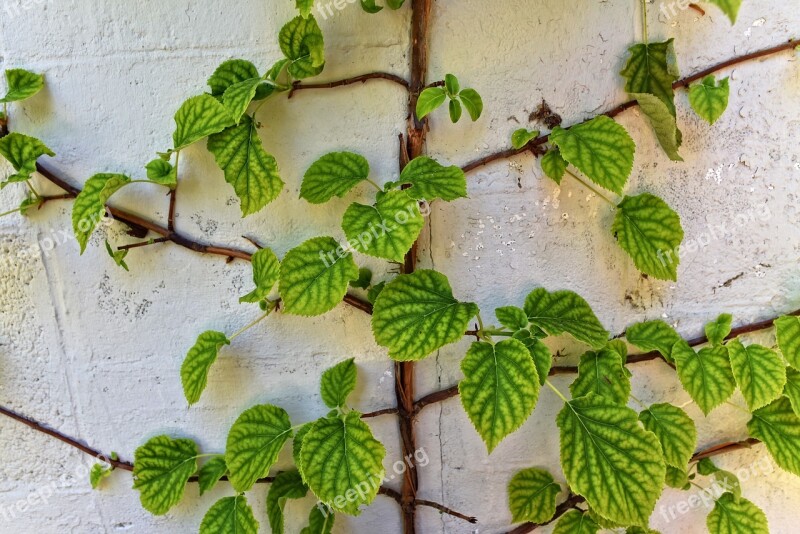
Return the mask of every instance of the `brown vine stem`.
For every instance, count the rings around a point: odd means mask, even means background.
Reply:
[[[410,86],[409,82],[403,78],[395,74],[380,72],[375,72],[331,82],[319,83],[305,83],[298,81],[294,82],[291,89],[288,94],[288,98],[291,99],[296,91],[302,90],[319,89],[329,89],[346,86],[378,79],[387,80],[403,87],[408,90]]]
[[[748,54],[735,57],[714,65],[678,81],[673,84],[674,89],[686,87],[695,82],[700,80],[709,75],[736,65],[794,49],[800,45],[800,39],[794,39],[782,44]],[[498,160],[507,159],[526,152],[531,152],[535,156],[540,152],[535,149],[549,142],[549,134],[538,137],[520,149],[507,149],[481,158],[466,164],[462,168],[465,173]],[[635,99],[619,105],[606,113],[601,114],[612,118],[631,108],[635,107],[639,104]]]
[[[452,387],[432,393],[418,400],[415,404],[415,413],[419,413],[423,408],[459,395],[458,386]],[[778,317],[743,325],[733,329],[725,340],[729,340],[739,336],[771,328]],[[662,359],[663,355],[656,351],[646,353],[630,355],[627,360],[627,364],[633,364]],[[576,366],[552,366],[550,376],[569,374],[574,374],[579,371]],[[686,340],[688,344],[693,347],[707,343],[708,339],[705,335]],[[800,316],[800,310],[796,310],[780,316]]]

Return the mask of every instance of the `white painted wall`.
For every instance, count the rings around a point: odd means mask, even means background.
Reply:
[[[260,401],[281,404],[298,423],[324,413],[316,390],[321,370],[348,356],[358,359],[361,384],[354,404],[364,411],[393,404],[391,364],[371,337],[368,317],[344,305],[316,320],[277,317],[239,339],[214,368],[206,394],[196,407],[187,409],[177,374],[184,354],[200,331],[211,328],[232,332],[252,319],[253,309],[237,305],[237,297],[249,287],[249,266],[196,255],[169,244],[130,253],[131,275],[111,265],[97,234],[83,258],[72,241],[46,251],[36,245],[69,229],[70,205],[53,203],[28,219],[0,218],[0,402],[108,451],[115,450],[126,460],[148,436],[164,432],[195,437],[207,451],[222,451],[229,426],[242,410]],[[731,233],[684,259],[677,285],[643,279],[607,232],[612,215],[603,202],[567,179],[560,190],[543,177],[537,162],[527,156],[493,165],[470,176],[470,199],[436,206],[421,254],[424,263],[447,274],[459,298],[477,300],[487,317],[496,306],[520,302],[534,286],[580,291],[612,333],[643,319],[663,317],[689,337],[720,311],[731,311],[740,323],[773,316],[800,304],[800,152],[800,68],[789,53],[733,69],[730,111],[712,128],[692,115],[683,91],[677,98],[686,163],[670,164],[636,110],[619,117],[639,145],[629,191],[658,193],[680,212],[688,239],[697,239],[713,224],[727,224]],[[186,97],[202,91],[208,75],[225,58],[244,57],[264,67],[278,57],[277,31],[294,14],[289,0],[224,2],[173,0],[139,3],[86,0],[1,0],[0,68],[23,67],[47,73],[48,90],[13,111],[13,129],[41,137],[58,155],[53,164],[76,183],[99,171],[138,173],[155,152],[169,146],[174,111]],[[641,36],[634,0],[439,0],[433,14],[430,79],[452,72],[484,95],[487,110],[479,123],[452,126],[442,112],[434,115],[428,150],[436,157],[456,165],[507,146],[510,135],[544,97],[571,124],[625,99],[619,75],[627,46]],[[185,153],[178,217],[179,229],[200,239],[246,247],[242,235],[254,236],[282,254],[308,237],[335,231],[346,206],[368,190],[317,208],[297,199],[302,172],[323,152],[346,148],[364,153],[381,181],[396,173],[397,134],[404,130],[405,95],[399,87],[379,81],[362,86],[275,100],[262,110],[265,146],[278,158],[287,185],[283,197],[259,214],[241,221],[233,193],[202,146]],[[43,487],[58,485],[50,501],[0,521],[0,532],[195,532],[207,507],[231,490],[223,485],[199,499],[195,486],[167,517],[153,518],[140,507],[128,473],[115,472],[101,492],[90,491],[85,472],[91,461],[73,449],[7,419],[0,419],[0,505],[3,511]],[[421,496],[480,517],[478,528],[420,507],[420,533],[502,532],[509,522],[505,486],[515,470],[536,465],[557,469],[556,399],[545,391],[534,416],[489,457],[456,398],[422,412],[417,434],[431,461],[421,472]],[[774,45],[799,34],[800,1],[746,0],[735,28],[714,8],[702,19],[690,9],[667,21],[652,7],[651,37],[676,37],[681,69],[685,74],[733,55]],[[378,70],[407,75],[408,9],[369,17],[353,4],[323,23],[328,59],[324,80]],[[795,533],[800,480],[781,472],[761,473],[745,482],[744,494],[765,509],[774,533]],[[634,368],[634,394],[643,401],[688,401],[670,370],[655,362]],[[419,394],[450,386],[460,379],[458,365],[469,343],[466,339],[418,365]],[[693,407],[702,446],[745,437],[745,418],[733,409],[721,408],[708,420]],[[398,532],[397,504],[381,496],[359,519],[338,520],[336,532]],[[161,191],[145,187],[126,190],[115,202],[144,215],[163,219],[167,203]],[[695,510],[669,522],[657,511],[652,524],[664,533],[704,533],[705,511]],[[371,423],[388,450],[387,467],[399,456],[395,421],[387,416]],[[769,462],[764,447],[720,459],[729,470]],[[290,531],[297,532],[310,503],[289,503]],[[258,487],[250,498],[266,532],[265,487]],[[14,186],[3,191],[0,208],[16,207],[23,193]],[[658,508],[676,505],[687,495],[667,490]],[[736,215],[766,213],[770,216],[738,226]],[[115,225],[108,236],[119,243],[126,239]]]

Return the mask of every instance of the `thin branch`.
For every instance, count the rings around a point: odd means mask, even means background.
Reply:
[[[794,49],[800,45],[800,39],[794,39],[782,44],[745,55],[735,57],[702,70],[673,84],[674,89],[686,87],[695,82],[700,80],[709,75],[736,65]],[[539,137],[520,149],[507,149],[478,159],[463,166],[464,172],[468,172],[492,162],[510,158],[528,151],[538,154],[533,149],[541,146],[549,141],[549,134]],[[602,114],[612,118],[629,109],[638,106],[638,101],[632,100],[619,105],[611,110]]]
[[[331,82],[323,83],[303,83],[299,81],[293,83],[292,87],[288,94],[288,98],[291,99],[296,91],[312,89],[331,89],[360,83],[364,83],[370,80],[386,80],[392,82],[401,86],[408,90],[410,86],[409,82],[403,78],[395,74],[380,72],[375,72],[362,75]]]
[[[368,418],[372,418],[384,415],[397,415],[400,411],[396,408],[387,408],[385,409],[379,410],[362,414],[361,418],[364,419]]]
[[[169,231],[175,231],[175,217],[176,207],[177,187],[170,190],[168,194],[169,196],[168,226],[167,227]]]
[[[479,520],[475,517],[465,515],[444,506],[438,503],[432,501],[417,499],[416,504],[420,506],[425,506],[433,508],[443,513],[456,517],[473,524],[476,524]]]

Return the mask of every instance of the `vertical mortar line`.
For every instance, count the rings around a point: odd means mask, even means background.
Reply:
[[[416,534],[415,513],[418,484],[417,466],[414,456],[416,445],[414,422],[414,362],[396,362],[395,367],[395,389],[399,414],[399,427],[402,444],[402,454],[408,466],[404,474],[401,495],[404,534]],[[410,87],[408,108],[407,149],[408,159],[412,160],[424,154],[427,129],[427,120],[418,120],[415,111],[418,98],[425,86],[428,67],[428,39],[430,14],[433,0],[411,0],[412,15],[411,22]],[[418,259],[418,243],[415,242],[405,258],[402,267],[402,273],[409,274],[414,272]]]

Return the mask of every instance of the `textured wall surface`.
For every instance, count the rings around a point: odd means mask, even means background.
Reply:
[[[130,275],[114,266],[102,248],[103,239],[128,243],[118,224],[97,233],[84,257],[70,236],[70,204],[53,203],[24,220],[15,215],[0,220],[0,402],[127,460],[147,437],[163,432],[196,438],[205,450],[222,451],[230,424],[246,408],[261,401],[281,404],[297,423],[325,413],[317,392],[321,371],[345,357],[356,357],[361,378],[354,404],[364,411],[394,404],[392,365],[372,339],[368,316],[345,306],[314,320],[276,316],[237,340],[214,367],[204,399],[188,410],[180,387],[179,368],[186,350],[205,328],[233,332],[253,319],[253,310],[236,302],[250,284],[249,265],[197,255],[169,244],[137,250],[129,254]],[[628,192],[654,191],[679,211],[688,239],[702,239],[715,224],[729,230],[683,258],[677,284],[643,279],[609,234],[612,213],[604,202],[568,178],[558,189],[529,155],[494,164],[469,175],[470,198],[434,208],[421,251],[422,264],[447,273],[458,297],[479,302],[486,318],[497,305],[519,304],[533,287],[570,288],[585,296],[612,334],[641,319],[664,318],[686,336],[695,336],[718,312],[731,311],[739,324],[800,308],[800,63],[788,53],[731,69],[732,91],[729,112],[712,128],[692,114],[684,91],[677,95],[679,121],[684,132],[683,164],[669,163],[637,110],[619,116],[639,146]],[[51,163],[77,184],[100,171],[139,173],[156,151],[171,146],[172,115],[185,98],[203,91],[207,77],[222,60],[240,56],[265,67],[278,58],[277,31],[294,13],[290,0],[115,2],[104,0],[0,0],[0,68],[22,67],[47,74],[47,90],[13,111],[13,129],[42,138],[58,155]],[[487,109],[480,121],[452,126],[441,111],[431,119],[430,154],[458,165],[502,148],[544,97],[569,125],[625,100],[619,73],[628,46],[642,35],[634,0],[438,0],[433,12],[430,79],[452,72],[483,94]],[[272,101],[260,111],[265,147],[277,157],[287,187],[278,202],[242,221],[234,194],[202,145],[184,151],[177,223],[181,230],[204,241],[248,247],[241,235],[253,236],[281,255],[308,237],[336,231],[347,204],[369,193],[366,189],[319,207],[297,199],[302,173],[321,153],[348,148],[365,154],[380,182],[396,176],[397,135],[405,129],[405,94],[398,86],[379,81],[346,89],[303,93]],[[204,511],[231,488],[223,484],[200,499],[194,486],[166,517],[154,518],[141,508],[128,473],[116,472],[99,492],[90,489],[86,474],[91,458],[3,417],[0,421],[0,532],[77,533],[102,532],[163,533],[196,531]],[[430,461],[420,469],[421,496],[481,518],[477,527],[420,507],[420,533],[501,532],[510,523],[505,486],[514,471],[536,465],[558,470],[557,399],[545,390],[533,417],[489,456],[456,398],[423,411],[417,436]],[[711,7],[705,17],[689,9],[667,18],[652,5],[651,38],[674,37],[684,75],[731,56],[773,45],[800,34],[800,0],[746,0],[736,26]],[[321,80],[381,70],[407,75],[409,10],[368,16],[352,3],[322,22],[328,64]],[[751,469],[743,493],[767,512],[773,533],[797,533],[800,479],[778,471],[762,446],[719,459],[726,470]],[[688,402],[673,372],[657,362],[634,367],[634,394],[643,401]],[[455,384],[468,339],[417,365],[419,395]],[[667,489],[653,516],[653,526],[665,533],[704,533],[706,510],[671,515],[688,495]],[[727,406],[706,418],[691,404],[703,446],[745,437],[746,416]],[[381,497],[357,519],[337,519],[337,532],[399,532],[400,516],[395,502]],[[162,221],[168,204],[162,191],[144,186],[123,191],[114,203]],[[370,421],[388,451],[386,469],[399,457],[399,437],[393,417]],[[297,532],[312,501],[289,502],[289,532]],[[21,511],[10,511],[15,502],[50,488],[52,496]],[[265,487],[258,487],[250,498],[266,532]],[[11,186],[0,195],[0,212],[19,204],[22,190]],[[551,347],[574,359],[577,348],[559,340]],[[386,269],[380,262],[363,260],[382,277]]]

